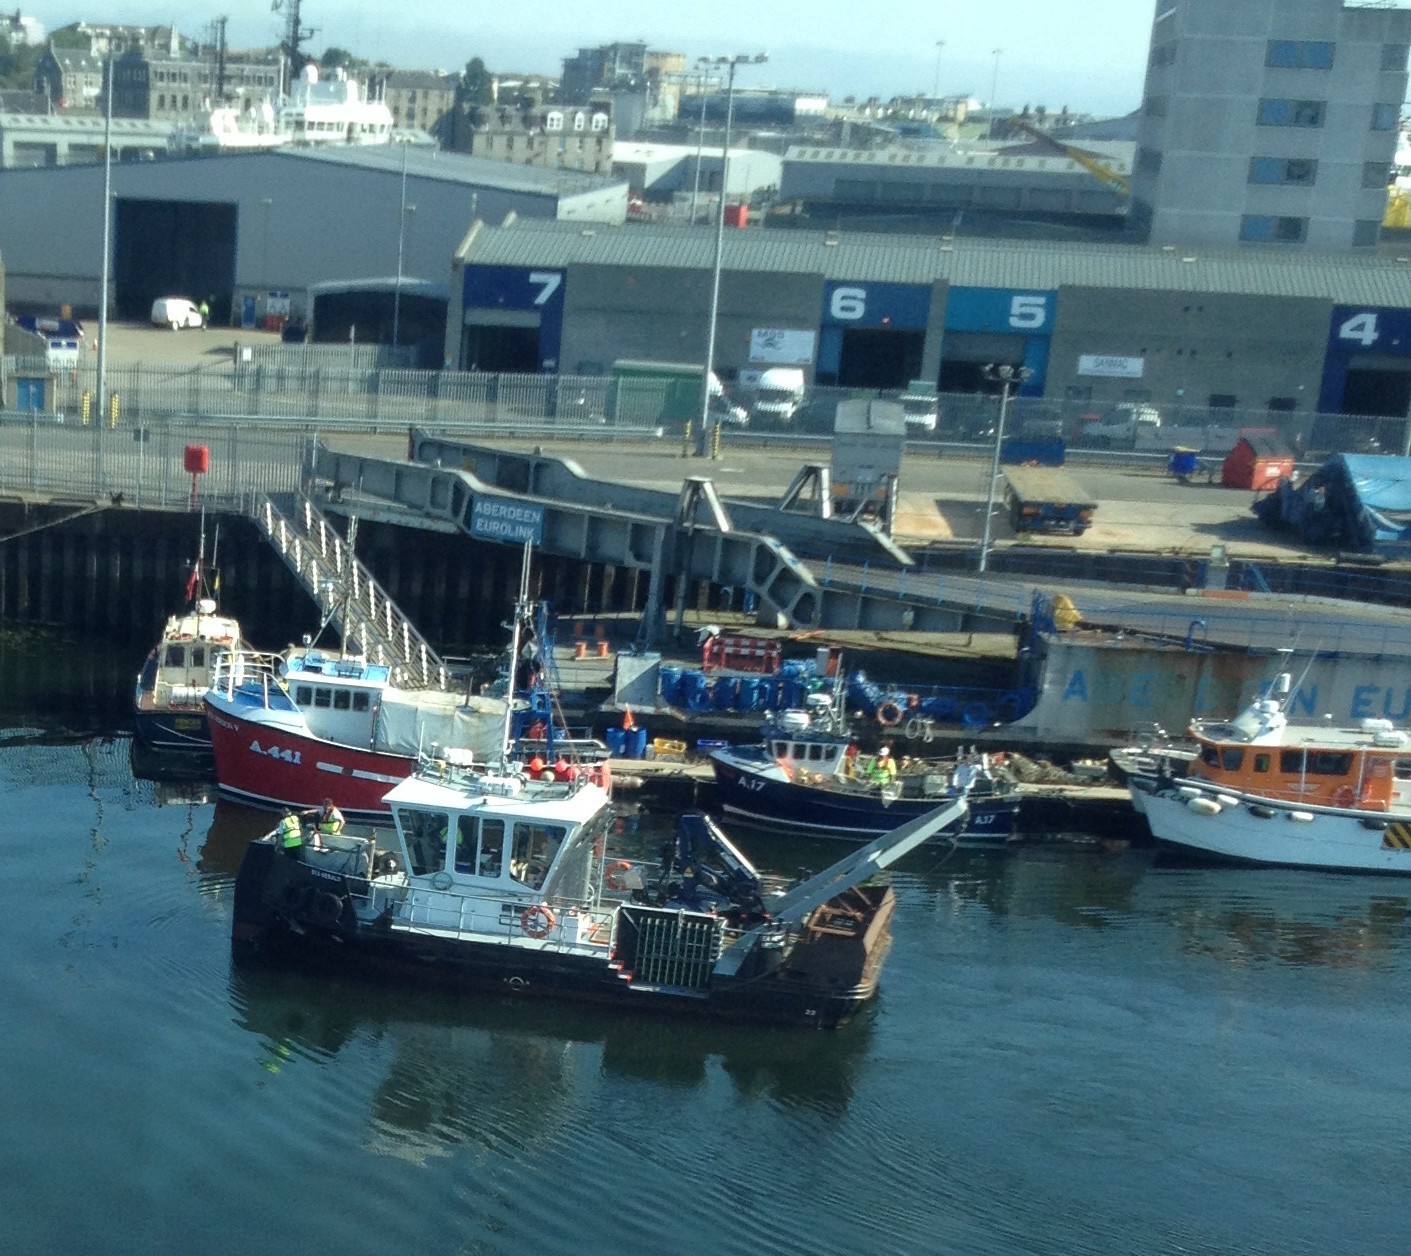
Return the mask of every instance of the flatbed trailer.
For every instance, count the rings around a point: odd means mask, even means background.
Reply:
[[[1097,504],[1067,471],[1061,468],[1037,466],[1013,466],[1004,468],[1005,498],[1012,527],[1017,531],[1065,532],[1080,536],[1091,524]]]

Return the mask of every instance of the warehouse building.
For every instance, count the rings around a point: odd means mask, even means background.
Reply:
[[[608,225],[625,221],[628,189],[622,181],[568,172],[533,169],[410,145],[297,148],[112,165],[112,313],[121,318],[145,319],[155,298],[172,294],[210,301],[213,320],[252,321],[270,311],[306,314],[309,290],[316,285],[396,278],[445,285],[449,260],[474,217],[562,220]],[[66,303],[78,311],[97,310],[103,254],[103,165],[9,170],[0,182],[0,251],[6,259],[11,307],[53,312]]]
[[[1023,394],[1081,402],[1149,401],[1161,406],[1405,416],[1411,408],[1411,260],[1347,254],[1261,254],[1099,244],[1041,244],[851,233],[732,229],[726,233],[721,275],[716,365],[721,378],[738,381],[773,364],[803,366],[812,384],[893,390],[923,379],[943,392],[987,392],[984,366],[1003,363],[1028,368]],[[521,220],[498,228],[477,223],[460,246],[452,275],[446,361],[459,369],[604,374],[618,358],[703,362],[714,258],[714,231],[649,227],[619,228]]]

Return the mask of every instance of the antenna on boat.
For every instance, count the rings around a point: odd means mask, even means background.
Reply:
[[[1282,703],[1286,711],[1290,708],[1295,694],[1299,692],[1317,656],[1319,648],[1315,647],[1310,654],[1308,662],[1296,683],[1285,697]]]
[[[509,761],[515,693],[515,682],[520,646],[520,631],[524,616],[527,611],[532,542],[526,540],[524,544],[519,589],[512,618],[510,653],[506,689],[506,705],[502,738],[501,760],[503,765]]]

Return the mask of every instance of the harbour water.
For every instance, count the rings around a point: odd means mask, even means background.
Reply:
[[[201,788],[135,779],[102,668],[74,680],[97,718],[64,735],[77,704],[71,691],[42,702],[21,683],[23,644],[0,643],[0,673],[15,680],[0,710],[0,786],[5,802],[0,1132],[0,1206],[7,1252],[150,1252],[683,1253],[1404,1253],[1411,1233],[1401,1176],[1411,1148],[1405,1051],[1411,1001],[1411,881],[1162,866],[1141,846],[1123,849],[1073,836],[996,853],[926,849],[896,870],[895,940],[880,1001],[855,1025],[834,1035],[693,1025],[507,1000],[479,1001],[299,973],[232,968],[228,943],[233,878],[246,842],[269,824],[267,814],[199,800]],[[747,848],[773,871],[830,862],[833,845],[768,848]],[[655,845],[667,819],[649,816],[623,841]],[[130,659],[111,666],[124,697]]]

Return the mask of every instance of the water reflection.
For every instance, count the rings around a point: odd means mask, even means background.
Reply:
[[[539,1137],[556,1139],[592,1102],[599,1079],[644,1082],[678,1096],[727,1081],[734,1096],[841,1118],[854,1095],[858,1069],[872,1038],[872,1018],[866,1015],[838,1033],[785,1032],[715,1023],[688,1023],[570,1004],[538,1004],[509,997],[460,999],[434,991],[394,988],[354,978],[243,966],[231,970],[230,997],[236,1025],[256,1039],[254,1058],[271,1075],[305,1064],[324,1065],[353,1047],[381,1073],[366,1093],[370,1141],[414,1159],[444,1154],[448,1147],[473,1144],[493,1149]]]

